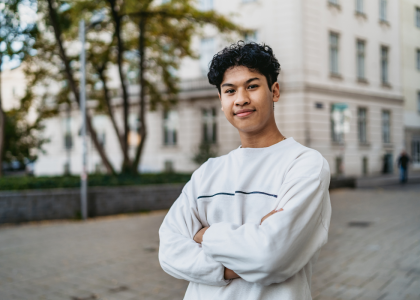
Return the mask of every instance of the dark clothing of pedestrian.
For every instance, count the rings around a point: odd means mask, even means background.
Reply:
[[[398,165],[400,169],[400,182],[402,183],[406,183],[408,179],[408,165],[410,161],[410,159],[408,155],[404,153],[402,154],[401,154],[398,160]]]
[[[406,154],[401,154],[398,160],[398,165],[403,168],[407,170],[408,164],[410,160],[409,156]]]

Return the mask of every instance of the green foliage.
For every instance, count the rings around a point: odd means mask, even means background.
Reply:
[[[36,156],[34,150],[40,147],[45,140],[38,136],[38,131],[42,129],[42,125],[39,118],[33,122],[29,122],[27,117],[32,103],[32,97],[29,90],[26,95],[20,102],[19,107],[3,113],[1,97],[0,101],[0,166],[2,165],[2,161],[9,162],[17,160],[23,163],[25,159],[35,160]],[[26,9],[35,9],[36,5],[36,1],[32,0],[10,0],[6,1],[0,1],[0,67],[5,60],[12,60],[18,65],[35,53],[33,47],[35,42],[34,37],[39,33],[35,23],[30,23],[24,14]],[[4,86],[0,86],[0,98],[1,96],[1,90]]]
[[[120,175],[116,176],[95,174],[88,177],[88,185],[92,187],[97,186],[105,186],[109,187],[116,186],[131,186],[157,184],[176,183],[185,183],[189,181],[191,174],[167,173],[159,173],[155,174],[129,175]],[[76,176],[39,177],[28,177],[6,177],[0,178],[0,190],[19,190],[40,189],[63,188],[75,188],[80,187],[80,177]]]
[[[206,142],[202,142],[199,146],[196,153],[193,158],[194,162],[200,165],[207,161],[210,158],[216,157],[217,156],[217,152],[213,143]]]
[[[34,37],[37,33],[37,26],[33,23],[27,23],[27,20],[22,19],[22,13],[21,6],[32,7],[36,6],[36,0],[1,0],[0,3],[0,47],[0,61],[6,57],[10,60],[22,61],[26,56],[30,55],[34,41]]]
[[[4,152],[3,161],[6,162],[18,161],[23,164],[26,158],[33,161],[37,158],[35,149],[40,149],[42,145],[46,140],[41,137],[39,133],[43,128],[41,124],[36,122],[34,123],[30,123],[25,120],[26,114],[19,109],[13,109],[13,110],[6,112],[5,124],[4,131],[5,129]]]
[[[41,85],[47,87],[53,83],[59,90],[53,92],[48,87],[39,98],[48,100],[49,109],[59,111],[61,103],[68,103],[77,96],[74,88],[69,88],[68,78],[74,76],[74,81],[78,86],[79,61],[79,50],[75,51],[74,45],[78,44],[79,21],[82,19],[88,21],[101,16],[102,21],[91,27],[86,36],[87,70],[87,99],[97,102],[94,113],[108,114],[112,122],[124,156],[123,169],[128,163],[136,171],[144,139],[138,146],[135,157],[129,157],[128,144],[128,114],[123,115],[124,126],[118,126],[114,120],[119,118],[115,115],[124,111],[123,109],[117,111],[111,104],[112,94],[122,95],[121,104],[125,108],[132,103],[142,103],[142,98],[124,93],[128,82],[132,85],[140,85],[148,100],[149,106],[153,111],[160,106],[167,108],[175,104],[177,100],[178,86],[179,79],[174,71],[178,69],[182,60],[187,57],[197,57],[192,48],[192,37],[202,34],[201,30],[206,26],[210,26],[222,33],[238,33],[242,34],[246,32],[231,22],[225,17],[213,11],[201,11],[197,9],[195,0],[173,0],[159,6],[152,0],[117,0],[75,1],[39,0],[38,5],[38,13],[41,18],[38,25],[41,29],[36,38],[35,48],[38,54],[29,61],[26,69],[27,77],[31,78],[29,89]],[[64,59],[62,54],[58,51],[57,31],[50,16],[48,1],[53,3],[58,22],[61,39],[67,57]],[[110,81],[117,78],[110,78],[110,69],[114,66],[119,66],[118,90],[110,91]],[[138,134],[146,136],[146,126],[140,110],[134,106],[139,121],[143,126],[139,126]],[[144,49],[139,45],[140,23],[144,24]],[[144,50],[144,68],[140,68],[140,54]],[[71,67],[70,76],[65,62],[66,58]],[[143,74],[144,80],[140,83],[139,74]]]

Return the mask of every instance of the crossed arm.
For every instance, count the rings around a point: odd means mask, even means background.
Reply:
[[[203,218],[198,209],[195,198],[190,196],[197,194],[193,185],[188,184],[165,218],[159,232],[160,238],[159,259],[162,267],[166,272],[174,277],[201,284],[219,286],[229,285],[230,280],[239,277],[248,282],[257,283],[264,285],[283,282],[300,271],[326,242],[331,211],[328,193],[329,171],[321,177],[306,177],[296,178],[283,184],[278,195],[279,202],[277,207],[285,210],[279,215],[275,210],[263,217],[260,224],[248,223],[240,225],[228,222],[219,222],[203,228],[202,222]]]
[[[204,233],[207,232],[205,231],[211,227],[204,227],[197,232],[193,238],[196,243],[201,244],[203,240]],[[233,271],[225,267],[224,270],[224,279],[227,280],[239,278],[241,277]],[[261,221],[260,225],[269,217],[274,214],[278,212],[283,211],[282,207],[281,209],[277,210],[274,210],[270,212],[261,219]]]

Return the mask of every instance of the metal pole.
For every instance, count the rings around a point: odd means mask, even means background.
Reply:
[[[85,87],[86,83],[85,64],[85,23],[82,19],[79,24],[79,38],[81,42],[82,49],[80,55],[80,69],[81,73],[80,84],[80,102],[82,117],[82,161],[81,184],[81,215],[83,220],[87,220],[87,181],[88,177],[87,170],[87,151],[86,128],[86,96]]]

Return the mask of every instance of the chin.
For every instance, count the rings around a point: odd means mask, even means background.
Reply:
[[[234,126],[240,131],[246,133],[251,133],[256,132],[260,130],[260,126],[257,126],[260,124],[248,124],[244,126],[245,125],[238,124],[238,126]]]

